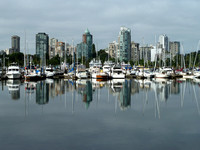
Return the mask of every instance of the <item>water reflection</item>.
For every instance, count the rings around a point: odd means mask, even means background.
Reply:
[[[92,84],[90,81],[86,80],[77,80],[76,83],[78,93],[82,95],[82,101],[86,104],[86,108],[88,109],[90,104],[91,103],[93,99],[93,95]]]
[[[6,85],[8,88],[9,94],[10,94],[12,99],[15,100],[19,100],[20,98],[20,82],[21,84],[20,80],[7,80]]]
[[[47,104],[49,101],[49,83],[45,83],[45,81],[39,81],[36,85],[36,102],[37,104],[42,105]]]
[[[124,110],[130,106],[131,106],[131,82],[126,80],[125,81],[124,83],[123,81],[123,87],[121,91],[119,96],[120,96],[119,100],[120,104],[120,108],[123,110]]]
[[[28,82],[24,83],[25,95],[25,101],[27,95],[35,95],[34,100],[35,98],[36,104],[43,105],[48,104],[50,100],[56,99],[59,95],[62,101],[62,96],[65,96],[65,108],[67,104],[66,102],[71,100],[72,106],[72,111],[74,110],[74,106],[77,105],[77,102],[83,102],[88,110],[90,105],[93,101],[95,102],[99,101],[102,96],[108,95],[106,100],[108,99],[107,103],[108,105],[114,100],[115,111],[117,111],[117,107],[121,110],[126,110],[131,108],[131,104],[135,101],[143,101],[143,112],[145,112],[145,109],[151,99],[155,103],[154,107],[159,117],[161,103],[167,103],[168,101],[173,99],[172,96],[180,96],[180,103],[182,108],[184,105],[184,99],[186,91],[189,91],[196,103],[198,111],[199,113],[198,92],[196,89],[199,85],[197,82],[179,79],[180,80],[153,79],[155,80],[138,80],[134,79],[132,80],[118,79],[106,81],[90,80],[78,80],[76,81],[59,79],[59,80],[48,79],[43,81],[33,82]],[[10,95],[13,100],[20,100],[20,85],[23,84],[20,80],[7,80],[5,83],[1,82],[2,88],[2,92],[4,88],[4,83],[7,87]],[[104,89],[103,92],[101,92],[101,89]]]

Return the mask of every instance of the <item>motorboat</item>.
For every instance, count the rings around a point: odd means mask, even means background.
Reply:
[[[41,77],[39,69],[38,71],[35,66],[31,66],[30,68],[28,67],[29,68],[25,68],[25,72],[24,76],[26,81],[36,81],[40,79]]]
[[[20,69],[18,65],[16,64],[18,63],[11,63],[9,67],[8,66],[8,70],[6,74],[6,75],[8,78],[9,79],[19,79],[21,76]]]
[[[54,69],[50,67],[47,67],[45,70],[46,78],[53,78],[55,74]]]
[[[114,79],[124,79],[125,77],[125,75],[122,71],[121,66],[117,65],[114,65],[111,70],[111,77]]]
[[[172,76],[173,72],[174,71],[170,68],[161,68],[160,71],[156,72],[155,73],[155,78],[170,78]]]
[[[79,65],[77,66],[76,75],[78,79],[87,79],[88,77],[88,71],[87,73],[85,65]]]

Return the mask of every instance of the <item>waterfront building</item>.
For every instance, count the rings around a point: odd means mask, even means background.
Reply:
[[[76,47],[73,47],[73,45],[71,45],[68,43],[66,43],[66,53],[69,57],[69,55],[73,55],[73,52],[77,53],[76,52]]]
[[[82,37],[82,42],[79,44],[77,44],[77,53],[78,59],[82,58],[82,56],[85,57],[86,60],[90,59],[92,56],[92,49],[93,41],[93,37],[90,33],[88,29],[86,29],[85,32]]]
[[[109,42],[108,52],[109,54],[112,58],[116,58],[117,56],[117,52],[119,48],[119,44],[115,41],[114,41],[110,43]]]
[[[153,62],[159,60],[161,57],[162,59],[162,48],[158,48],[157,46],[157,49],[154,45],[151,50],[151,62]]]
[[[154,46],[150,46],[146,45],[147,46],[143,46],[139,48],[139,52],[140,50],[139,54],[140,60],[144,60],[145,62],[150,61],[151,61],[151,51],[153,47]]]
[[[176,41],[170,41],[169,44],[169,49],[171,54],[171,58],[174,59],[174,57],[178,54],[180,54],[180,42]]]
[[[164,35],[160,35],[159,38],[159,47],[157,48],[161,48],[165,50],[165,51],[169,51],[169,41],[167,35],[163,34]]]
[[[11,37],[11,48],[9,50],[9,54],[14,54],[12,53],[20,52],[20,37],[16,35],[15,35]]]
[[[36,55],[39,56],[40,60],[40,66],[45,66],[46,64],[46,58],[49,54],[48,55],[49,49],[49,38],[48,34],[44,33],[39,33],[37,34],[36,35]]]
[[[118,54],[117,54],[119,59],[121,62],[124,61],[130,61],[131,57],[131,31],[130,29],[125,27],[121,27],[120,30],[118,38],[119,48]]]
[[[88,51],[88,45],[86,43],[80,42],[82,43],[77,44],[77,51],[78,59],[82,59],[80,58],[85,57],[85,59],[88,59],[89,58]]]
[[[56,47],[55,55],[59,55],[59,57],[62,57],[60,58],[64,57],[65,53],[65,43],[63,42],[57,42]]]
[[[139,60],[139,53],[140,55],[139,51],[140,53],[139,48],[139,43],[135,43],[133,40],[131,43],[131,60],[134,62],[138,62]]]
[[[49,59],[50,59],[56,56],[55,54],[56,50],[56,47],[58,40],[54,38],[51,38],[49,41]]]

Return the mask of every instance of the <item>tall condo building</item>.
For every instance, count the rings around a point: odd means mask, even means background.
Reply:
[[[76,47],[73,47],[73,45],[71,45],[68,43],[66,43],[66,53],[69,57],[69,55],[73,55],[73,52],[77,53],[76,52]]]
[[[140,51],[139,50],[139,43],[136,43],[132,41],[131,44],[131,60],[133,60],[133,62],[139,62]]]
[[[64,57],[65,53],[65,43],[63,42],[57,42],[56,49],[56,53],[55,54],[60,56],[58,57]]]
[[[148,61],[151,61],[151,51],[153,47],[154,46],[150,46],[146,45],[147,46],[141,46],[140,48],[140,52],[139,57],[140,55],[140,60],[144,60],[146,64]]]
[[[79,59],[82,57],[86,57],[84,58],[88,59],[92,57],[92,51],[93,37],[90,33],[88,29],[86,29],[85,32],[82,37],[82,42],[79,44],[77,44],[77,54]]]
[[[172,41],[174,42],[169,42],[169,48],[171,55],[172,59],[174,59],[174,57],[178,54],[180,54],[180,42],[176,41]]]
[[[16,35],[15,35],[11,37],[11,46],[10,53],[20,52],[20,37]]]
[[[118,58],[121,62],[124,61],[130,61],[131,57],[131,31],[130,29],[125,27],[121,27],[120,30],[118,38],[119,48],[118,54]]]
[[[117,53],[119,48],[119,44],[115,41],[111,42],[113,43],[109,43],[108,52],[111,57],[116,58],[117,57]]]
[[[51,38],[49,41],[49,59],[53,58],[53,57],[57,55],[55,54],[56,52],[56,47],[58,40],[54,38]]]
[[[49,57],[48,51],[49,53],[49,38],[48,34],[44,33],[39,33],[37,34],[36,35],[36,55],[40,57],[40,66],[44,66],[46,65],[46,61],[48,55]]]
[[[166,51],[169,51],[169,41],[167,35],[163,34],[165,35],[160,35],[159,38],[159,48],[161,48]]]

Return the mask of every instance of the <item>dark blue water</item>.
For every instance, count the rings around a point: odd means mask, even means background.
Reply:
[[[85,80],[74,82],[67,80],[50,80],[25,83],[18,80],[9,80],[0,82],[0,150],[19,150],[37,150],[42,149],[53,150],[57,149],[62,150],[70,149],[91,150],[114,149],[119,150],[135,149],[139,150],[146,149],[187,150],[189,149],[196,150],[200,149],[200,93],[200,83],[194,81],[166,80],[153,81],[145,80],[116,80],[105,82],[100,82],[92,80]]]

